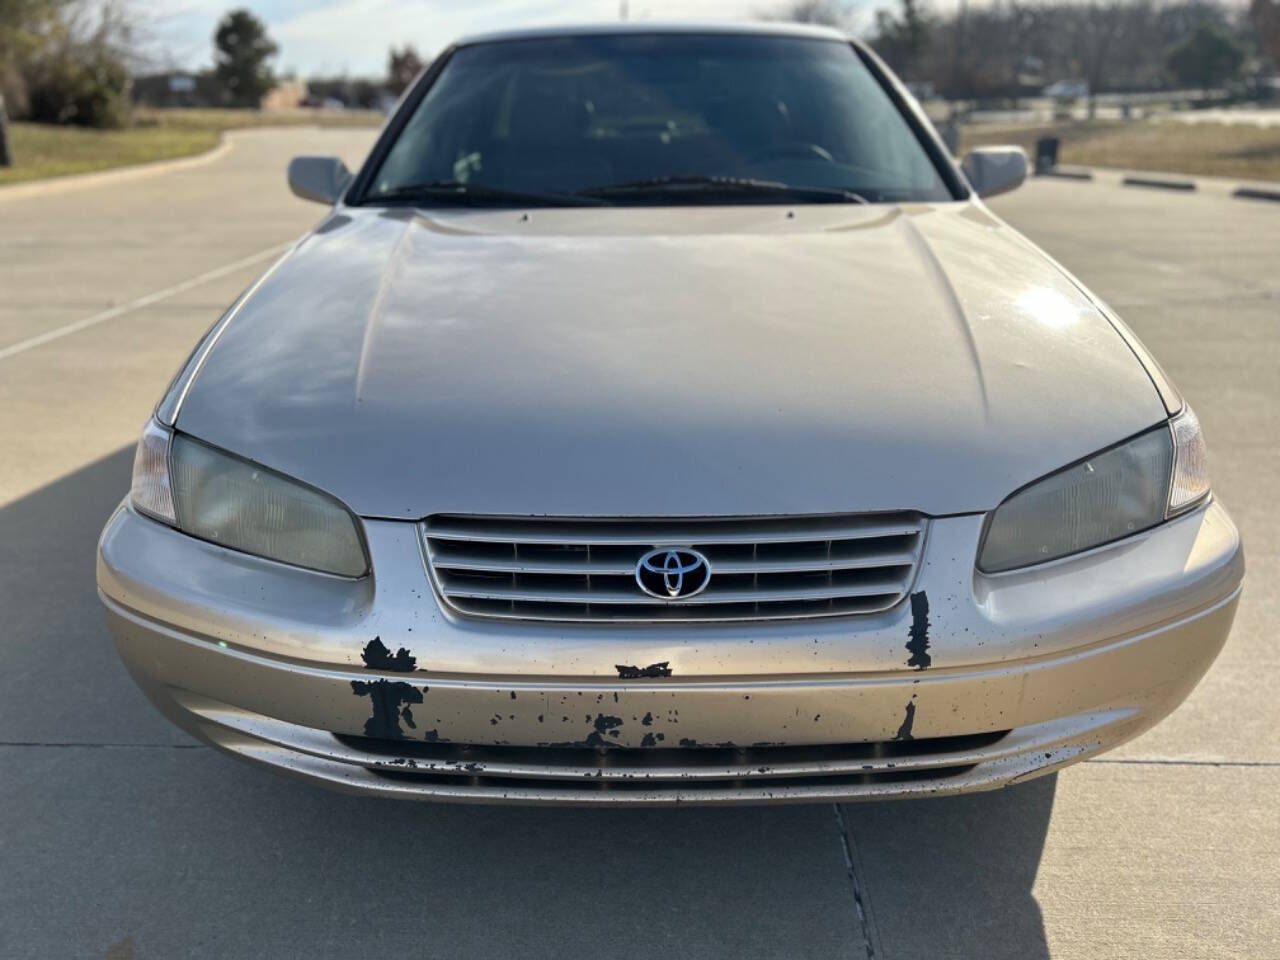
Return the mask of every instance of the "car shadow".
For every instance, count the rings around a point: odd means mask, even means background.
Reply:
[[[851,804],[842,806],[858,883],[864,887],[865,907],[877,957],[904,958],[979,957],[985,960],[1037,960],[1050,956],[1040,909],[1032,891],[1044,847],[1056,789],[1057,773],[1002,790],[963,796],[884,803]]]
[[[158,728],[140,694],[136,693],[107,635],[95,585],[95,543],[109,515],[129,489],[133,450],[125,447],[0,509],[0,624],[5,640],[0,646],[0,739],[11,742],[59,743],[91,740],[104,743],[151,742],[190,742],[184,733]]]
[[[401,803],[335,794],[263,772],[201,746],[163,720],[136,690],[112,649],[96,595],[93,558],[97,535],[128,487],[133,450],[125,448],[0,509],[0,836],[7,868],[0,873],[6,948],[30,956],[101,955],[126,942],[141,956],[347,956],[388,951],[416,956],[830,958],[874,957],[1048,956],[1032,887],[1052,805],[1052,778],[990,796],[843,807],[856,869],[848,876],[840,818],[833,806],[655,809],[498,808]]]

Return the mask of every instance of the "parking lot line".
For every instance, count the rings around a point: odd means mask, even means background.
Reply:
[[[145,296],[46,332],[0,349],[0,361],[97,325],[125,314],[165,300],[254,264],[276,257],[290,247],[292,243],[282,243],[271,247]]]

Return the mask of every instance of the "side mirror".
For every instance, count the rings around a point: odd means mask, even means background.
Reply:
[[[338,157],[313,156],[300,156],[292,159],[288,168],[288,184],[293,193],[303,199],[331,205],[335,204],[342,195],[353,177],[343,162]]]
[[[1017,146],[988,146],[973,149],[966,156],[962,164],[962,169],[975,191],[983,198],[1005,193],[1019,187],[1026,178],[1028,171],[1028,159],[1022,148]]]

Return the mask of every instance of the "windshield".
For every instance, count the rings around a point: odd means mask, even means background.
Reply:
[[[733,203],[942,201],[954,199],[914,130],[853,47],[837,40],[774,36],[681,34],[592,36],[486,42],[456,50],[401,130],[365,190],[364,200],[501,205]]]

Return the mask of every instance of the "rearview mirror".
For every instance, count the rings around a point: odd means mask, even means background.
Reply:
[[[288,184],[293,193],[303,199],[332,205],[338,201],[352,179],[351,173],[339,158],[322,156],[300,156],[292,159],[288,168]]]
[[[1017,146],[986,146],[973,149],[966,156],[962,164],[962,169],[970,183],[980,197],[990,197],[1013,190],[1022,184],[1028,174],[1028,161],[1024,150]]]

